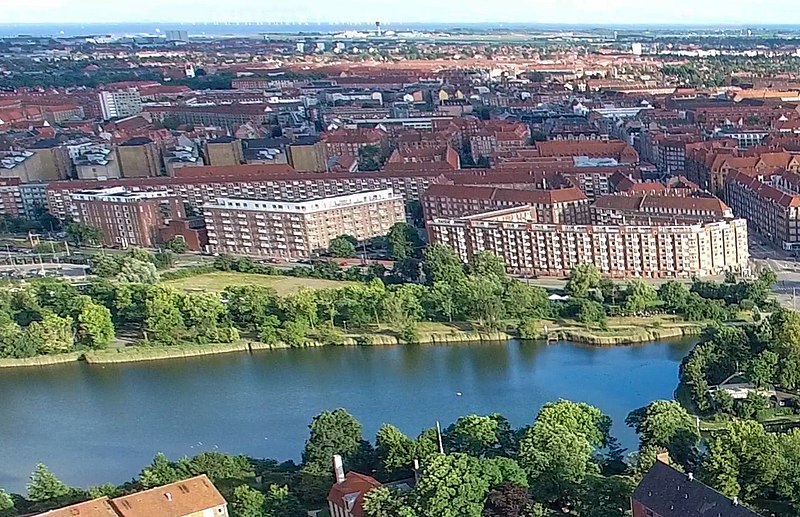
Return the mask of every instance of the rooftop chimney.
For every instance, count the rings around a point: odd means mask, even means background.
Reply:
[[[345,481],[345,475],[343,465],[342,457],[338,454],[333,456],[333,464],[335,479],[335,483],[341,483]]]

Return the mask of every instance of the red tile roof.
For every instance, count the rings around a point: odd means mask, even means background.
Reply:
[[[226,504],[225,500],[205,474],[193,478],[129,495],[113,499],[111,503],[121,517],[181,517],[197,514],[205,510],[212,509]]]
[[[337,507],[348,510],[355,517],[364,517],[363,507],[364,495],[371,490],[383,486],[379,482],[370,476],[365,475],[351,471],[346,474],[345,480],[332,486],[329,492],[327,499]]]
[[[56,517],[119,517],[117,513],[111,505],[107,496],[96,499],[76,504],[38,514],[35,516]]]

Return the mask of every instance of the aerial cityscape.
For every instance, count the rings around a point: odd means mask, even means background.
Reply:
[[[800,517],[800,18],[790,3],[581,1],[420,2],[384,5],[359,0],[297,4],[249,1],[4,0],[0,22],[0,517]]]

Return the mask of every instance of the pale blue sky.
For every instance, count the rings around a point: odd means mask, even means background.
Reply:
[[[735,24],[753,26],[761,24],[800,24],[800,9],[795,1],[785,0],[0,0],[0,23],[38,23],[187,22],[217,21],[222,22],[362,22],[380,20],[384,22],[439,22],[456,23],[479,22],[499,22],[600,24]]]

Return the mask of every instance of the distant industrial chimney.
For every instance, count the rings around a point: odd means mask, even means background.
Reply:
[[[335,479],[335,483],[341,483],[345,481],[345,475],[343,465],[342,457],[338,454],[333,456],[333,464]]]
[[[382,35],[381,24],[380,20],[375,22],[376,28],[376,35],[379,37],[383,36]]]

